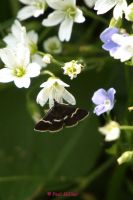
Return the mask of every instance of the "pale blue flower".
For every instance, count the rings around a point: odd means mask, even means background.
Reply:
[[[120,59],[121,62],[124,62],[132,58],[133,56],[133,37],[132,35],[128,35],[125,31],[125,33],[121,33],[118,28],[107,28],[101,33],[100,38],[103,41],[104,45],[102,47],[104,50],[109,51],[110,55],[116,59]]]
[[[118,34],[119,33],[119,29],[114,27],[115,28],[108,28],[103,31],[100,36],[100,38],[104,44],[102,47],[104,50],[109,51],[113,51],[117,50],[117,49],[119,46],[120,45],[116,43],[112,40],[112,36],[115,34]]]
[[[95,107],[93,112],[98,116],[102,114],[103,113],[107,112],[113,109],[114,105],[114,96],[116,92],[114,88],[110,88],[109,90],[105,91],[105,90],[101,88],[102,89],[97,90],[94,94],[92,98],[93,103],[97,106]]]

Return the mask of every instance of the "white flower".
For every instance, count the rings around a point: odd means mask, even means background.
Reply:
[[[118,164],[120,165],[124,163],[127,163],[133,160],[133,151],[126,151],[123,153],[122,154],[117,160]]]
[[[131,3],[127,8],[125,12],[125,18],[128,20],[133,22],[133,3]]]
[[[30,53],[32,61],[32,62],[36,62],[38,64],[42,67],[46,67],[45,63],[42,62],[42,58],[41,56],[37,54],[38,47],[37,46],[38,38],[38,34],[36,32],[32,30],[27,33],[26,30],[26,28],[20,24],[21,23],[17,20],[15,20],[15,21],[11,28],[11,33],[4,37],[4,41],[7,45],[7,47],[12,48],[16,48],[17,45],[21,43],[22,44],[26,47],[29,48]]]
[[[108,141],[112,141],[118,139],[120,135],[120,131],[119,124],[118,123],[114,121],[110,121],[109,123],[102,127],[101,127],[98,129],[100,133],[103,133],[101,134],[105,135],[105,141],[110,142]]]
[[[25,45],[27,44],[26,29],[23,25],[22,27],[20,23],[18,20],[15,20],[15,21],[11,28],[11,33],[10,33],[2,39],[4,40],[4,41],[7,45],[8,46],[12,48],[15,48],[16,47],[18,43],[24,43]]]
[[[122,18],[122,15],[124,11],[125,11],[127,7],[127,3],[126,0],[97,0],[95,4],[95,5],[94,9],[97,10],[97,14],[103,14],[107,12],[114,7],[115,7],[113,13],[114,18],[115,18],[117,21],[119,17]]]
[[[114,51],[111,51],[110,54],[112,56],[116,59],[120,59],[122,63],[123,62],[124,62],[132,58],[133,56],[133,36],[121,34],[113,34],[112,39],[112,41],[121,46],[119,47]]]
[[[94,6],[97,0],[84,0],[85,4],[89,7],[90,7],[90,8]]]
[[[60,40],[59,41],[58,37],[54,36],[49,38],[45,41],[44,41],[43,45],[45,50],[49,53],[53,54],[57,54],[61,53],[62,49],[62,46]]]
[[[30,63],[30,54],[29,49],[22,45],[18,45],[16,49],[4,48],[0,50],[0,57],[4,64],[5,64],[5,68],[1,69],[0,72],[0,82],[5,83],[11,82],[14,81],[15,85],[19,88],[23,88],[21,87],[28,88],[30,85],[30,78],[38,76],[40,73],[40,66],[36,63]]]
[[[52,8],[56,10],[50,14],[49,14],[48,18],[43,20],[42,24],[45,26],[54,26],[58,24],[60,24],[59,31],[59,39],[62,41],[66,40],[67,41],[71,40],[70,39],[73,25],[74,22],[79,23],[81,23],[85,21],[85,19],[82,12],[79,8],[76,7],[76,0],[66,0],[68,1],[60,0],[47,0],[48,5]]]
[[[3,40],[4,40],[4,41],[7,45],[8,46],[12,48],[16,47],[17,45],[17,44],[21,43],[29,48],[31,54],[34,54],[37,50],[38,34],[34,31],[33,30],[28,32],[27,34],[26,29],[26,28],[20,24],[21,23],[17,20],[15,20],[15,21],[11,28],[11,33],[10,33],[6,36],[5,36]]]
[[[70,104],[75,105],[76,103],[76,101],[73,95],[66,90],[65,87],[69,87],[69,85],[68,85],[62,81],[58,78],[54,77],[50,77],[47,81],[40,85],[42,86],[39,86],[44,88],[39,92],[39,93],[37,97],[37,103],[38,103],[42,106],[44,106],[49,99],[49,107],[51,108],[54,104],[54,100],[55,100],[60,103],[63,103],[63,99]]]
[[[46,1],[44,0],[18,0],[22,3],[26,5],[26,6],[19,11],[17,15],[17,18],[20,20],[24,20],[29,18],[33,16],[36,17],[37,17],[43,14],[45,10],[46,6]]]
[[[81,64],[77,63],[77,61],[73,60],[70,62],[65,63],[64,67],[62,67],[64,71],[64,74],[68,75],[70,78],[71,79],[76,78],[78,74],[80,74],[83,67]]]

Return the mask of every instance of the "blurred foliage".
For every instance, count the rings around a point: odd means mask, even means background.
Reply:
[[[124,165],[119,167],[115,160],[114,149],[111,144],[105,144],[103,137],[97,132],[97,127],[103,124],[103,118],[97,118],[92,113],[91,98],[94,91],[101,87],[107,89],[112,86],[117,89],[116,103],[113,115],[121,122],[125,122],[126,117],[132,122],[132,113],[128,113],[127,108],[133,101],[131,93],[133,88],[132,81],[132,77],[133,73],[131,69],[117,61],[113,61],[106,53],[101,50],[101,44],[99,40],[99,34],[106,26],[103,18],[96,17],[94,21],[91,16],[89,17],[84,25],[80,25],[80,30],[78,25],[74,26],[71,47],[65,42],[63,47],[62,60],[81,59],[87,63],[86,69],[77,79],[70,82],[70,80],[64,76],[61,78],[71,85],[70,90],[76,97],[78,106],[83,107],[90,111],[90,116],[75,127],[69,129],[65,129],[58,133],[53,134],[45,133],[37,133],[33,131],[34,125],[32,118],[34,113],[30,112],[34,105],[41,81],[46,79],[42,76],[41,79],[37,79],[32,82],[33,91],[31,87],[30,95],[24,88],[20,90],[10,85],[0,85],[0,200],[48,200],[47,192],[51,191],[64,192],[78,192],[78,197],[54,197],[51,199],[102,200],[114,200],[118,199],[125,200],[131,200],[133,197],[133,168]],[[20,6],[18,0],[2,0],[0,10],[0,47],[3,45],[2,39],[9,29]],[[27,25],[29,29],[33,28],[40,33],[40,48],[43,40],[49,36],[57,33],[57,29],[46,29],[38,25],[37,20],[28,20]],[[119,147],[121,149],[127,145],[127,149],[133,145],[133,138],[132,133],[128,132],[125,137],[129,137],[129,144],[125,144],[123,135]],[[62,77],[57,68],[55,65],[55,73]],[[74,51],[72,50],[74,45],[78,45]],[[127,93],[129,94],[130,98],[128,98]]]

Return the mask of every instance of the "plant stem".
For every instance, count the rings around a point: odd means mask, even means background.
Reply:
[[[51,54],[47,54],[50,56],[51,60],[52,63],[55,64],[60,67],[63,66],[63,63],[54,58]],[[44,56],[48,53],[46,53],[39,51],[37,53],[42,56]]]
[[[124,130],[133,130],[133,126],[123,125],[119,127],[121,128],[119,129]]]
[[[52,63],[56,64],[57,66],[62,67],[63,65],[63,63],[52,57]]]
[[[82,12],[83,10],[84,15],[96,20],[97,20],[107,25],[108,23],[108,21],[100,16],[98,16],[93,12],[89,10],[85,7],[81,7]]]
[[[50,75],[51,77],[55,77],[55,75],[51,72],[49,70],[45,70],[40,73],[44,75],[45,74],[46,75]]]
[[[115,160],[116,159],[112,158],[108,160],[96,170],[90,174],[89,175],[89,176],[84,178],[82,181],[80,179],[80,183],[78,188],[77,191],[82,191],[83,190],[92,182],[106,170],[112,165]]]

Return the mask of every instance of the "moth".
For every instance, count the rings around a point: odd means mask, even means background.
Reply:
[[[77,108],[74,106],[67,104],[61,104],[55,101],[54,100],[54,105],[46,114],[35,126],[34,130],[36,131],[43,132],[49,131],[50,132],[55,132],[59,131],[64,127],[71,127],[77,125],[79,121],[83,120],[85,118],[89,115],[88,111],[87,111],[83,109]]]

